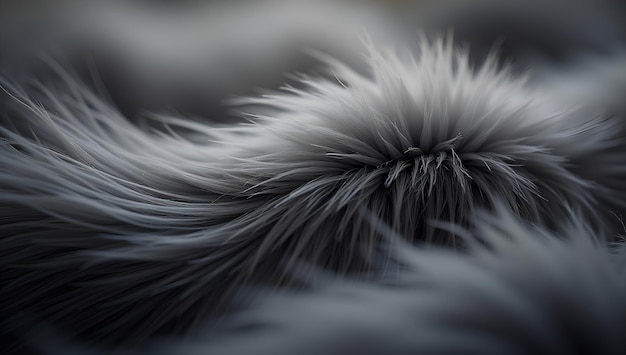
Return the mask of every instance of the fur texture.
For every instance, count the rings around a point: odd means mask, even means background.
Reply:
[[[454,234],[432,227],[433,219],[466,226],[477,208],[491,208],[496,198],[502,198],[506,207],[523,218],[555,229],[573,208],[593,226],[601,229],[625,201],[621,182],[626,172],[626,157],[611,119],[565,111],[540,99],[544,93],[527,91],[522,81],[497,68],[493,58],[477,69],[469,68],[467,56],[453,48],[450,40],[431,43],[423,41],[418,59],[370,50],[371,77],[365,77],[330,59],[325,59],[338,80],[303,78],[306,89],[285,88],[285,92],[241,101],[245,104],[263,105],[264,115],[251,115],[251,124],[223,129],[162,117],[162,122],[187,128],[208,141],[203,145],[173,133],[156,135],[145,132],[68,77],[61,87],[36,82],[26,88],[5,83],[13,106],[2,112],[0,155],[0,253],[3,329],[10,331],[25,316],[51,324],[63,333],[102,344],[140,343],[153,334],[185,332],[220,312],[227,312],[235,288],[250,282],[272,286],[293,285],[292,265],[299,260],[342,274],[366,271],[376,266],[375,249],[380,239],[378,229],[364,216],[367,210],[408,240],[450,245],[460,244]]]
[[[274,297],[184,344],[153,347],[151,354],[294,354],[537,354],[622,354],[626,352],[626,316],[623,256],[616,262],[594,233],[579,221],[566,223],[564,237],[558,237],[543,229],[533,228],[521,222],[503,209],[496,216],[482,217],[473,233],[462,232],[472,246],[467,254],[429,248],[413,248],[404,244],[397,251],[400,262],[407,268],[394,274],[393,286],[345,280],[321,285],[316,291]]]

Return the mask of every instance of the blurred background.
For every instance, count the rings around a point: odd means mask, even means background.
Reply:
[[[13,81],[59,81],[59,68],[79,77],[131,119],[140,120],[148,112],[175,114],[188,118],[220,123],[236,122],[240,119],[225,102],[232,97],[257,94],[263,90],[275,90],[288,81],[293,83],[293,74],[328,75],[321,64],[308,54],[312,48],[342,60],[366,75],[368,70],[363,61],[366,38],[377,46],[402,51],[416,51],[419,30],[431,35],[452,31],[459,45],[471,48],[473,61],[480,62],[495,47],[501,54],[502,60],[512,63],[517,70],[548,71],[577,76],[580,72],[577,66],[585,58],[610,58],[622,52],[626,42],[625,9],[624,1],[598,0],[367,0],[220,0],[206,1],[192,0],[80,1],[66,0],[2,1],[0,12],[0,74]]]

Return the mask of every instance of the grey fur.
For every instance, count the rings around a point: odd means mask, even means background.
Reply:
[[[405,244],[398,250],[399,260],[410,268],[397,274],[395,286],[345,280],[326,284],[315,291],[273,297],[185,343],[162,343],[149,350],[153,354],[222,354],[226,355],[251,354],[265,355],[300,354],[304,355],[323,354],[547,354],[622,354],[626,352],[626,306],[623,300],[626,295],[623,263],[612,263],[612,257],[592,231],[578,220],[565,225],[563,237],[558,237],[543,229],[529,227],[504,210],[499,210],[497,215],[480,219],[474,233],[463,232],[473,245],[466,255],[434,248],[413,248]]]
[[[292,265],[299,260],[342,274],[371,270],[377,263],[374,253],[381,236],[361,211],[368,210],[406,239],[451,245],[461,244],[452,233],[436,229],[429,222],[435,219],[467,226],[476,208],[490,208],[498,195],[513,212],[526,220],[556,228],[572,208],[600,229],[625,202],[621,181],[626,173],[626,156],[616,134],[614,120],[567,111],[541,99],[543,93],[526,90],[523,81],[497,68],[493,57],[477,70],[468,67],[467,56],[453,48],[450,41],[439,40],[432,44],[423,42],[418,60],[370,49],[368,60],[373,77],[367,78],[330,59],[326,59],[338,80],[303,78],[306,89],[285,88],[285,92],[242,100],[243,104],[261,104],[270,115],[251,115],[252,123],[232,128],[220,128],[163,117],[162,122],[186,127],[205,137],[206,145],[173,134],[149,135],[68,77],[63,88],[37,82],[30,87],[3,85],[10,93],[14,107],[2,113],[0,164],[0,295],[5,329],[25,314],[50,323],[68,334],[103,344],[140,343],[153,334],[185,332],[211,317],[228,311],[233,290],[250,282],[271,286],[293,285]]]

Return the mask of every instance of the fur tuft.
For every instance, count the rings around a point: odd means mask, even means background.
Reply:
[[[184,332],[220,312],[228,312],[233,290],[248,282],[276,286],[294,283],[293,263],[301,260],[342,274],[369,270],[376,262],[374,253],[381,236],[362,211],[370,211],[406,239],[449,245],[459,244],[453,234],[433,227],[431,220],[467,225],[477,208],[491,208],[498,196],[516,214],[529,221],[555,227],[572,207],[596,227],[609,219],[610,209],[626,201],[619,182],[623,179],[626,155],[620,152],[611,120],[558,111],[537,98],[543,94],[526,90],[522,80],[510,76],[490,59],[476,71],[469,67],[466,54],[456,52],[449,40],[423,44],[417,60],[371,49],[368,59],[373,75],[367,78],[332,60],[327,60],[338,80],[303,79],[306,89],[286,88],[286,92],[242,101],[246,104],[260,104],[267,115],[252,115],[252,124],[227,129],[163,118],[162,122],[196,131],[193,142],[174,133],[154,135],[141,129],[67,77],[67,86],[59,88],[37,82],[28,88],[6,85],[15,107],[2,113],[0,152],[0,296],[7,330],[15,318],[25,314],[50,323],[68,335],[108,344],[139,342],[154,334]]]

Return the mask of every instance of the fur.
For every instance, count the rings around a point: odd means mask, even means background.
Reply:
[[[564,225],[562,236],[556,236],[544,229],[528,226],[501,208],[495,216],[482,216],[473,232],[460,232],[472,243],[468,253],[460,254],[447,250],[401,246],[396,252],[405,269],[394,274],[395,282],[382,284],[356,282],[352,280],[324,282],[314,291],[275,296],[240,314],[185,343],[162,343],[150,349],[150,354],[269,354],[462,354],[622,354],[626,352],[626,315],[623,255],[612,255],[600,241],[603,237],[598,236],[578,219]]]
[[[325,58],[337,80],[303,78],[304,89],[286,88],[283,92],[240,101],[244,105],[262,105],[264,114],[249,114],[250,124],[225,129],[161,116],[161,122],[193,131],[207,143],[191,141],[174,133],[153,135],[141,129],[68,76],[60,87],[38,81],[26,87],[5,82],[10,102],[2,113],[0,133],[0,281],[4,332],[18,332],[19,320],[28,317],[47,323],[68,335],[103,345],[137,344],[156,334],[188,332],[207,319],[230,311],[230,301],[238,288],[250,282],[268,286],[297,285],[292,274],[294,263],[303,261],[341,275],[372,270],[379,262],[374,253],[381,238],[377,228],[364,216],[367,210],[408,240],[455,246],[462,244],[453,232],[437,229],[430,222],[436,220],[467,226],[477,208],[491,208],[497,198],[502,198],[506,207],[525,220],[555,229],[572,208],[592,226],[601,230],[626,201],[621,182],[626,172],[626,156],[615,131],[616,120],[565,110],[542,99],[544,92],[526,90],[523,80],[498,67],[494,57],[477,69],[469,67],[467,55],[454,49],[451,40],[423,41],[418,59],[371,49],[367,60],[372,74],[366,77],[331,59]]]

